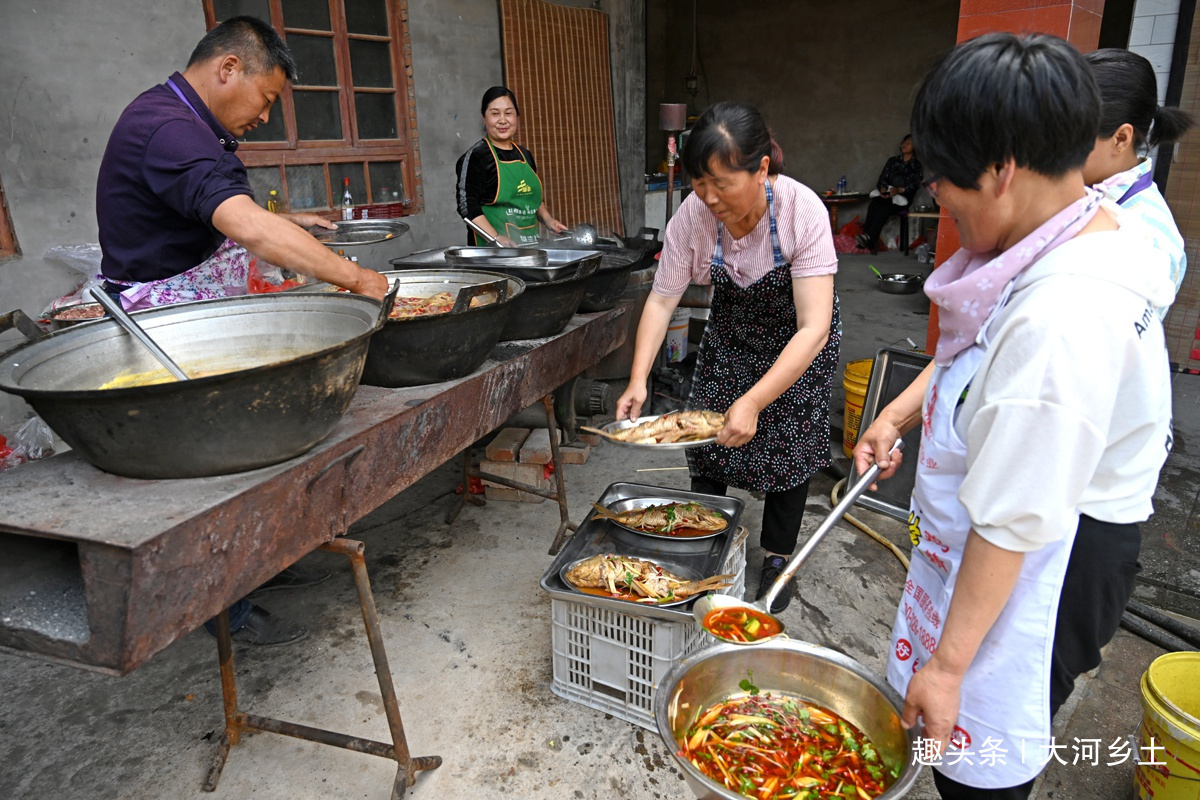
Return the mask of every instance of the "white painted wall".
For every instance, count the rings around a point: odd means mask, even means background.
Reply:
[[[1135,4],[1128,49],[1147,58],[1153,66],[1158,80],[1159,102],[1164,103],[1172,58],[1180,4],[1179,0],[1138,0]]]

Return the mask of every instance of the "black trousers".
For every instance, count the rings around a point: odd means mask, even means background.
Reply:
[[[1101,648],[1108,643],[1116,632],[1124,609],[1133,592],[1135,575],[1140,569],[1138,558],[1141,540],[1140,531],[1136,524],[1117,524],[1103,522],[1081,515],[1063,584],[1057,614],[1050,673],[1050,709],[1052,717],[1070,695],[1078,675],[1093,669],[1101,663]],[[943,800],[1027,800],[1035,780],[1017,786],[1000,789],[975,789],[948,778],[934,768],[935,783]]]
[[[761,530],[760,544],[763,549],[776,554],[787,555],[792,553],[795,548],[805,509],[808,491],[808,480],[791,490],[766,493]],[[727,484],[705,477],[692,475],[691,480],[691,491],[724,496],[727,492]]]
[[[863,225],[864,233],[868,238],[872,248],[876,246],[879,234],[890,216],[899,212],[900,207],[895,205],[890,197],[877,197],[871,199],[868,206],[866,219]]]

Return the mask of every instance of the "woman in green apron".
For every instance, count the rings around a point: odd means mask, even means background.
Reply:
[[[495,86],[485,92],[480,106],[486,135],[461,156],[456,165],[456,194],[459,214],[495,236],[506,246],[538,243],[538,221],[556,235],[568,228],[552,216],[544,204],[542,186],[533,157],[529,150],[515,143],[514,138],[519,129],[520,113],[514,93],[506,87]],[[468,232],[468,243],[476,246],[487,245],[474,232]]]

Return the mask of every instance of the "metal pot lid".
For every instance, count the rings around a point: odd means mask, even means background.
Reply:
[[[328,246],[348,246],[376,244],[402,236],[410,230],[409,225],[398,220],[383,219],[379,220],[366,219],[337,221],[338,227],[335,231],[316,227],[308,229],[319,242]]]

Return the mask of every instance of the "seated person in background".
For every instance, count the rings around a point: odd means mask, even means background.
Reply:
[[[889,158],[880,174],[876,188],[871,194],[872,198],[869,205],[863,233],[856,238],[860,246],[874,253],[878,251],[878,237],[887,219],[909,203],[919,189],[923,179],[923,171],[920,161],[915,157],[911,134],[906,134],[900,142],[900,154]]]

